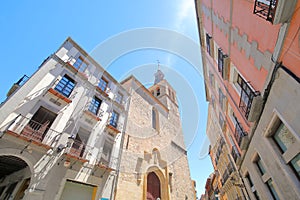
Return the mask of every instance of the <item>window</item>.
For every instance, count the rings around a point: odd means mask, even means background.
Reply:
[[[102,91],[106,91],[106,89],[108,85],[108,81],[103,77],[101,77],[101,80],[100,78],[98,86]]]
[[[266,184],[267,184],[267,185],[272,196],[275,200],[280,200],[280,199],[276,191],[275,186],[272,179],[269,179]]]
[[[225,123],[224,119],[221,112],[219,112],[219,123],[222,130],[224,131]]]
[[[98,114],[100,106],[102,101],[98,98],[97,97],[93,97],[92,101],[89,107],[89,111],[96,115]]]
[[[210,71],[209,73],[209,77],[210,85],[213,87],[215,87],[215,82],[214,73],[213,75]]]
[[[64,75],[57,85],[56,84],[55,90],[59,92],[66,97],[69,97],[72,92],[73,88],[74,90],[75,85],[75,81],[68,76],[69,75]]]
[[[235,125],[235,129],[234,136],[239,146],[241,145],[242,136],[243,137],[247,135],[246,134],[243,129],[240,123],[234,114],[233,113],[234,123]]]
[[[154,107],[152,110],[152,128],[156,129],[157,131],[158,127],[158,114],[156,109]]]
[[[207,52],[211,55],[212,51],[211,46],[211,41],[212,37],[207,33],[206,34],[206,48]]]
[[[116,96],[116,99],[115,99],[117,103],[122,104],[123,96],[119,91]]]
[[[220,87],[219,89],[219,103],[222,110],[225,111],[226,97],[223,93]]]
[[[258,155],[257,158],[255,162],[262,176],[263,175],[264,175],[266,171],[264,167],[264,164],[263,164],[261,159]]]
[[[281,122],[274,135],[273,134],[273,139],[274,139],[276,143],[279,147],[283,154],[286,150],[287,150],[290,145],[296,142],[296,138],[293,135],[282,122]]]
[[[300,178],[300,155],[298,152],[297,156],[296,156],[291,160],[290,165],[297,176],[299,180]]]
[[[156,93],[158,97],[160,94],[160,88],[157,88],[157,93]]]
[[[110,125],[116,128],[117,126],[119,115],[116,111],[112,111],[112,115],[110,121]]]
[[[86,69],[88,65],[83,59],[81,56],[79,56],[73,66],[79,71],[82,72]]]
[[[299,146],[299,143],[293,133],[289,130],[281,120],[277,117],[276,116],[275,122],[272,123],[272,126],[275,127],[272,132],[273,132],[271,136],[272,140],[276,142],[274,146],[276,147],[276,145],[283,155],[282,157],[285,163],[289,165],[292,170],[295,174],[298,179],[300,180],[300,156],[299,151],[290,151],[295,147],[295,143],[298,143],[297,146]],[[294,152],[289,156],[288,160],[284,155],[287,151],[290,152]],[[291,153],[286,153],[289,154]]]
[[[260,199],[254,185],[250,176],[248,172],[245,177],[247,179],[250,186],[252,192],[256,199],[256,200],[260,200]]]
[[[248,119],[249,114],[251,107],[253,99],[255,96],[259,95],[259,93],[258,91],[254,91],[246,81],[238,74],[237,79],[237,81],[236,81],[241,90],[240,98],[239,107],[244,114],[247,119]]]
[[[221,48],[219,48],[218,51],[218,71],[222,74],[220,75],[224,78],[224,60],[227,56],[228,58],[228,56],[224,54]]]

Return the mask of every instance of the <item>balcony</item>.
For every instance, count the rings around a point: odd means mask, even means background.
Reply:
[[[121,132],[122,128],[123,125],[120,123],[115,122],[110,120],[110,121],[106,126],[107,129],[111,131],[109,132],[115,133],[113,134],[117,134]]]
[[[255,91],[239,74],[237,82],[239,86],[241,89],[240,99],[239,103],[239,107],[241,111],[247,119],[249,118],[249,114],[251,110],[252,106],[252,101],[253,103],[254,98],[260,95],[260,93],[259,91]]]
[[[236,146],[232,146],[232,149],[231,154],[235,162],[237,161],[237,159],[241,157],[241,156]]]
[[[297,0],[255,0],[254,8],[253,13],[262,18],[274,24],[284,23],[290,21],[293,15],[297,2]]]
[[[18,80],[18,82],[14,83],[12,87],[10,89],[7,94],[7,98],[8,97],[12,94],[19,88],[25,84],[29,78],[28,76],[24,75],[23,77]]]
[[[87,156],[89,155],[91,147],[90,147],[83,142],[75,139],[70,148],[67,149],[65,154],[66,154],[67,157],[73,158],[82,162],[86,162],[88,161]]]
[[[111,171],[116,170],[119,159],[120,158],[114,157],[110,157],[109,159],[105,158],[104,157],[106,156],[102,157],[101,157],[97,163],[97,167],[110,170]]]
[[[277,0],[255,0],[254,10],[253,13],[262,18],[268,21],[273,22],[274,17],[275,15]]]
[[[88,75],[85,73],[84,72],[86,69],[88,65],[87,64],[87,63],[80,59],[83,59],[80,57],[76,59],[72,56],[67,59],[63,61],[67,64],[65,66],[71,71],[74,73],[79,75],[82,79],[87,80],[88,80]]]
[[[101,121],[101,117],[102,117],[104,112],[103,110],[99,110],[98,113],[95,113],[88,109],[89,110],[85,110],[84,113],[87,119],[90,119],[94,121]]]
[[[235,129],[234,136],[239,146],[241,146],[241,144],[242,138],[246,136],[247,135],[244,131],[239,122],[236,120],[236,125]]]
[[[228,80],[229,76],[229,65],[230,67],[229,59],[228,55],[224,54],[224,53],[220,47],[218,50],[218,71],[219,71],[221,75],[224,80]]]
[[[227,166],[227,168],[226,168],[222,178],[222,185],[224,185],[230,176],[232,174],[234,170],[233,166],[229,163]]]
[[[54,88],[50,88],[48,91],[49,93],[53,95],[59,99],[60,99],[66,103],[67,104],[71,103],[73,101],[63,95],[59,92],[58,91],[53,89]]]
[[[108,97],[111,90],[109,89],[111,88],[107,88],[103,89],[101,87],[97,86],[96,85],[96,90],[101,94],[106,97]]]
[[[24,116],[20,115],[19,115],[7,125],[3,127],[2,126],[1,132],[3,132],[3,134],[7,134],[28,142],[30,142],[39,146],[42,146],[48,149],[50,149],[59,138],[62,134],[54,130],[49,127],[49,121],[46,121],[46,122],[42,124]]]

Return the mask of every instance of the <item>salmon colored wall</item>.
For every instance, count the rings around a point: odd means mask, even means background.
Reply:
[[[262,91],[268,72],[262,67],[260,70],[255,66],[254,65],[254,61],[250,56],[250,59],[246,59],[245,52],[241,51],[238,50],[237,44],[234,44],[231,49],[231,54],[230,58],[232,63],[236,66],[238,70],[254,89],[258,91]]]
[[[218,16],[220,18],[224,18],[222,19],[226,22],[229,22],[230,20],[230,0],[222,0],[222,4],[218,3],[213,3],[213,9],[214,14]],[[222,49],[225,54],[228,54],[229,50],[229,46],[228,37],[230,36],[224,34],[216,25],[214,25],[213,36],[213,37],[216,42]],[[225,8],[227,9],[224,9]]]
[[[300,25],[300,1],[298,0],[298,2],[296,6],[295,11],[292,18],[284,43],[279,60],[280,61],[282,61],[284,66],[290,69],[293,73],[297,75],[297,77],[300,77]]]
[[[273,25],[269,22],[261,18],[253,13],[254,5],[254,0],[252,1],[238,0],[234,0],[233,8],[233,12],[232,23],[233,27],[238,27],[242,36],[245,32],[248,36],[248,41],[257,41],[259,50],[263,52],[267,50],[271,52],[274,50],[277,38],[277,34],[280,28],[280,25]]]
[[[247,1],[233,0],[233,9],[232,24],[233,28],[238,26],[240,35],[247,34],[249,42],[254,41],[258,42],[258,49],[262,52],[268,51],[273,52],[275,46],[280,25],[273,25],[269,22],[253,14],[254,1],[252,2]],[[258,68],[254,66],[254,60],[251,58],[247,59],[244,52],[239,51],[236,42],[231,47],[231,51],[230,56],[231,60],[240,72],[256,91],[262,91],[265,83],[268,72],[265,68],[258,69]],[[224,53],[228,54],[229,48],[228,37],[214,24],[212,30],[212,23],[210,19],[203,15],[203,24],[207,32],[213,36],[213,40],[223,49]],[[226,22],[230,21],[230,0],[225,0],[221,3],[215,3],[212,0],[213,12],[218,16],[223,18]],[[208,8],[211,8],[211,0],[203,0],[203,4]]]

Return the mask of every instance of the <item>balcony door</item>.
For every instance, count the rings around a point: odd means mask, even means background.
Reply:
[[[57,115],[56,113],[50,111],[43,107],[40,107],[37,111],[33,116],[29,122],[24,128],[22,132],[23,135],[37,141],[42,141],[44,138],[47,132],[51,126],[55,119]]]

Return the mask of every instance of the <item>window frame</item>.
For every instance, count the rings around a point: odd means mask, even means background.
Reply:
[[[210,43],[211,43],[212,36],[210,36],[207,32],[206,35],[206,50],[210,56],[211,54],[212,56],[212,48]]]
[[[113,110],[111,114],[111,115],[110,119],[109,124],[115,128],[117,128],[118,124],[119,117],[119,113],[114,110]]]
[[[69,98],[74,89],[76,85],[76,84],[75,80],[70,77],[69,75],[65,74],[56,85],[54,89],[55,90],[60,93],[64,96],[68,98]],[[58,88],[60,87],[61,89]],[[71,83],[73,84],[70,84]],[[70,86],[72,87],[69,87]]]
[[[109,82],[106,78],[102,76],[99,80],[99,82],[97,86],[98,86],[98,89],[99,87],[102,91],[106,92],[106,91],[108,87]]]
[[[117,103],[122,104],[122,103],[124,96],[121,92],[117,92],[115,100]]]
[[[73,63],[73,67],[79,71],[79,72],[83,72],[87,69],[88,65],[88,64],[82,56],[79,56],[76,60],[74,64]]]
[[[99,113],[100,108],[102,103],[102,100],[99,98],[95,96],[92,98],[92,102],[91,100],[88,110],[92,113],[96,115],[100,114]],[[98,106],[97,104],[98,102]]]
[[[260,93],[259,91],[255,91],[249,84],[249,82],[246,82],[244,78],[242,77],[240,73],[237,72],[237,75],[235,83],[239,87],[240,91],[240,93],[239,108],[246,118],[247,119],[248,119],[254,97],[255,97],[261,94]]]
[[[218,48],[218,63],[217,61],[218,66],[218,70],[220,73],[222,78],[224,78],[224,59],[228,57],[228,55],[224,54],[224,53],[221,48]]]
[[[269,189],[269,191],[272,196],[274,200],[280,200],[280,198],[277,191],[276,190],[274,183],[271,177],[270,179],[269,179],[264,183],[266,184],[268,189]]]

